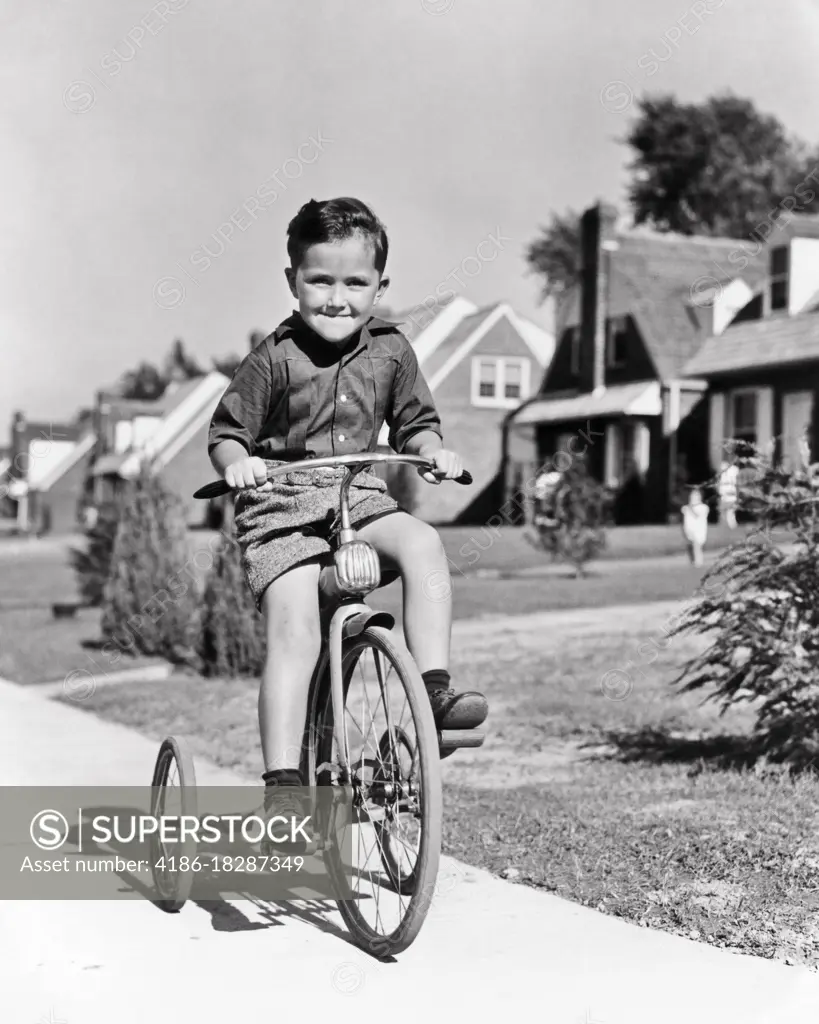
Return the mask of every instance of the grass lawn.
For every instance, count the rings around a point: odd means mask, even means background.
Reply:
[[[60,679],[71,671],[88,671],[95,675],[156,662],[152,659],[135,659],[122,652],[109,655],[82,645],[99,639],[99,612],[82,608],[74,619],[54,620],[51,611],[52,601],[76,599],[76,589],[66,550],[58,547],[43,550],[33,546],[30,551],[0,556],[0,676],[25,684]],[[590,567],[588,578],[575,580],[569,568],[544,562],[545,575],[506,579],[475,575],[464,576],[452,568],[455,619],[537,612],[552,609],[683,599],[694,593],[703,572],[678,559],[667,563],[649,560],[634,562],[625,572],[622,563],[601,560]],[[400,616],[401,584],[395,583],[370,595],[370,604]],[[215,538],[214,534],[191,534],[192,547],[206,548]],[[509,550],[516,541],[504,536],[497,546]],[[476,568],[491,568],[482,562]]]
[[[487,742],[479,751],[461,751],[443,763],[446,808],[444,838],[446,852],[496,872],[512,867],[519,881],[633,921],[742,952],[816,966],[819,959],[819,780],[812,774],[793,779],[774,767],[749,763],[745,755],[752,719],[747,709],[720,716],[699,698],[674,692],[668,682],[702,641],[678,638],[632,673],[632,690],[619,701],[604,696],[600,678],[610,670],[638,660],[637,646],[661,635],[662,616],[635,609],[604,610],[594,627],[556,630],[517,625],[476,630],[453,651],[454,679],[486,691],[491,705]],[[103,687],[81,705],[87,711],[132,726],[156,740],[173,731],[189,735],[195,753],[258,779],[261,765],[256,723],[257,686],[253,680],[207,680],[181,676],[164,683]]]
[[[55,619],[52,614],[52,602],[77,600],[74,575],[64,546],[38,546],[33,542],[27,550],[11,554],[0,553],[0,676],[24,684],[59,680],[74,672],[88,672],[100,678],[110,672],[157,663],[157,659],[130,657],[123,653],[104,654],[92,645],[99,640],[99,610],[81,608],[74,618]]]

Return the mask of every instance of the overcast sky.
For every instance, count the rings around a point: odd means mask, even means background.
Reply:
[[[202,359],[245,350],[250,329],[272,330],[293,308],[283,277],[286,225],[303,201],[350,193],[372,204],[391,232],[389,305],[405,308],[448,286],[482,305],[506,298],[523,313],[545,324],[536,279],[527,276],[521,252],[553,209],[585,206],[600,197],[622,204],[626,150],[618,142],[629,122],[629,92],[670,91],[691,101],[730,87],[780,117],[797,135],[819,142],[813,98],[819,91],[819,7],[811,0],[705,0],[619,0],[248,0],[230,6],[220,0],[180,0],[18,4],[0,4],[0,126],[3,142],[0,164],[0,347],[0,444],[15,407],[40,420],[66,419],[140,359],[159,360],[178,336]]]

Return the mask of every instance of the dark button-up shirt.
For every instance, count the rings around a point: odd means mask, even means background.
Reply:
[[[372,317],[342,351],[326,342],[308,328],[298,313],[294,313],[242,361],[216,409],[209,428],[208,452],[227,438],[241,443],[250,455],[276,460],[375,451],[383,422],[389,424],[389,446],[401,454],[410,438],[422,430],[442,435],[440,419],[410,343],[395,325]]]

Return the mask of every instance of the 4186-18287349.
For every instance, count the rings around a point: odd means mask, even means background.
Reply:
[[[286,872],[303,870],[305,859],[300,856],[287,857],[271,856],[226,856],[214,855],[206,858],[181,856],[177,858],[172,856],[159,858],[154,865],[155,869],[164,872],[220,873],[239,872],[243,873]]]

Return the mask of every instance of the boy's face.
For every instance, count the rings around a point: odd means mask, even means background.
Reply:
[[[387,289],[389,281],[380,275],[374,264],[374,248],[368,240],[361,236],[354,236],[340,241],[316,244],[306,249],[299,269],[287,268],[285,272],[291,292],[298,301],[301,316],[311,329],[331,344],[341,346],[370,318],[374,305]]]

